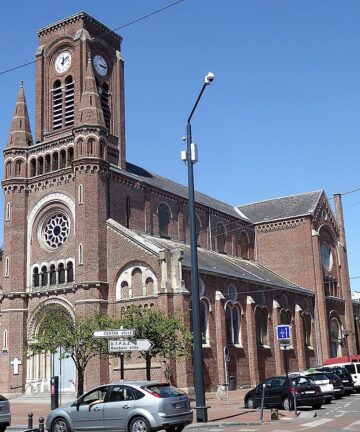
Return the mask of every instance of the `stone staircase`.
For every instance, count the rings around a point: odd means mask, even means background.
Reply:
[[[10,395],[9,399],[11,403],[49,403],[50,405],[51,397],[50,392],[32,392],[34,393],[24,394]],[[66,403],[74,401],[76,397],[75,393],[71,392],[63,392],[59,397],[59,405],[62,405]]]

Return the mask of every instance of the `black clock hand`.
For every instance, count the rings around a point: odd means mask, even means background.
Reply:
[[[106,69],[106,65],[104,65],[100,63],[99,62],[99,66],[100,66],[105,69]]]

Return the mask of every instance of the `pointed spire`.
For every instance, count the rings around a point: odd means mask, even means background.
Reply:
[[[26,148],[33,143],[33,140],[30,127],[30,123],[28,113],[25,95],[23,86],[23,82],[21,80],[15,109],[9,134],[6,148]]]
[[[78,125],[84,125],[101,126],[105,127],[104,115],[102,110],[100,97],[98,92],[94,74],[93,69],[90,52],[89,53],[87,68],[86,72],[84,89],[81,97],[78,120]]]

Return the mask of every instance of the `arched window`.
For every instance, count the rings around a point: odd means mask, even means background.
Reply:
[[[74,124],[74,83],[71,75],[65,78],[65,126],[70,126]]]
[[[61,129],[62,125],[63,110],[62,95],[62,91],[61,84],[60,80],[56,80],[53,86],[53,130]]]
[[[159,235],[163,238],[170,238],[170,234],[169,230],[170,226],[170,222],[171,216],[169,208],[167,205],[163,203],[159,205],[158,210]]]
[[[282,309],[280,312],[280,324],[289,325],[291,324],[291,314],[290,310]]]
[[[6,176],[7,178],[11,177],[11,172],[12,162],[10,161],[9,160],[6,164]]]
[[[48,283],[48,271],[47,266],[42,266],[41,269],[41,283],[42,287],[47,287]]]
[[[84,151],[83,144],[84,143],[83,139],[79,139],[76,144],[77,153],[77,157],[81,157],[82,156]]]
[[[15,174],[16,176],[20,176],[21,175],[22,167],[23,162],[21,160],[17,160],[15,164]]]
[[[330,353],[331,357],[336,357],[341,356],[341,329],[339,321],[335,318],[332,318],[330,322]]]
[[[10,269],[10,264],[9,257],[6,257],[5,262],[5,268],[4,275],[5,277],[9,277]]]
[[[226,334],[227,338],[227,345],[241,345],[241,315],[239,307],[230,302],[228,302],[225,307]]]
[[[83,204],[83,185],[81,184],[79,184],[78,189],[78,204]]]
[[[66,151],[67,150],[63,149],[60,151],[59,168],[61,169],[65,168],[66,164]]]
[[[67,151],[68,157],[67,166],[71,166],[72,161],[73,163],[74,155],[74,149],[73,147],[69,147]]]
[[[130,228],[130,221],[131,211],[130,198],[128,195],[126,198],[126,227],[129,228]]]
[[[308,313],[303,313],[302,316],[303,335],[304,341],[304,345],[306,348],[312,346],[312,330],[311,332],[312,326],[312,319],[310,314]]]
[[[131,284],[132,296],[136,297],[144,295],[143,294],[142,271],[140,268],[136,267],[132,270],[131,277]]]
[[[201,229],[201,223],[200,218],[196,213],[195,215],[196,232],[196,242],[198,246],[199,244],[199,237]]]
[[[100,96],[103,113],[106,127],[109,128],[110,126],[110,117],[109,98],[110,98],[109,87],[107,83],[104,83],[101,88],[100,85],[98,89]]]
[[[255,313],[256,337],[258,347],[259,346],[266,346],[267,344],[267,313],[265,309],[257,307]]]
[[[47,173],[51,171],[51,158],[50,154],[46,154],[44,160],[44,173]]]
[[[36,160],[34,157],[32,160],[31,158],[30,165],[30,176],[33,177],[36,175]]]
[[[67,264],[67,283],[72,282],[74,281],[74,277],[73,264],[70,260]]]
[[[50,285],[56,285],[56,272],[55,265],[51,265],[50,268]]]
[[[144,295],[154,295],[154,282],[152,278],[150,277],[149,276],[146,280],[145,285],[145,290]]]
[[[7,352],[8,350],[8,333],[6,329],[5,329],[3,333],[3,345],[2,350],[3,352]]]
[[[246,232],[242,231],[240,235],[240,254],[241,258],[245,259],[249,259],[249,240],[247,235]]]
[[[83,245],[81,244],[79,244],[78,251],[78,264],[81,265],[83,264]]]
[[[87,151],[88,155],[92,155],[91,156],[95,154],[95,142],[94,138],[89,138],[87,142]]]
[[[215,236],[216,251],[220,253],[225,253],[226,237],[226,231],[225,227],[223,223],[219,222],[217,225],[215,233],[216,237]]]
[[[105,159],[105,149],[106,145],[104,141],[102,139],[100,142],[100,153],[99,155],[101,159]]]
[[[54,171],[59,169],[59,159],[57,151],[56,153],[55,151],[52,155],[52,170]]]
[[[60,284],[64,284],[65,282],[65,270],[63,262],[58,265],[58,283]]]
[[[44,163],[43,158],[44,157],[40,156],[37,161],[37,175],[42,175],[43,173],[44,167]]]
[[[39,287],[40,283],[39,271],[38,267],[34,267],[33,272],[33,287]]]
[[[6,221],[10,221],[11,216],[10,209],[10,204],[9,201],[6,205]]]
[[[210,343],[209,330],[209,305],[207,300],[203,299],[200,302],[200,323],[201,327],[202,343],[204,345],[209,345]]]

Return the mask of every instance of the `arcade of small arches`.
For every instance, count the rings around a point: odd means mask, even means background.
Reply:
[[[143,264],[131,264],[121,272],[116,284],[116,300],[127,300],[136,297],[153,296],[158,294],[158,288],[157,279],[153,271]]]
[[[67,260],[66,262],[50,263],[35,264],[32,268],[32,289],[41,289],[54,287],[60,285],[68,284],[74,282],[74,260]]]

